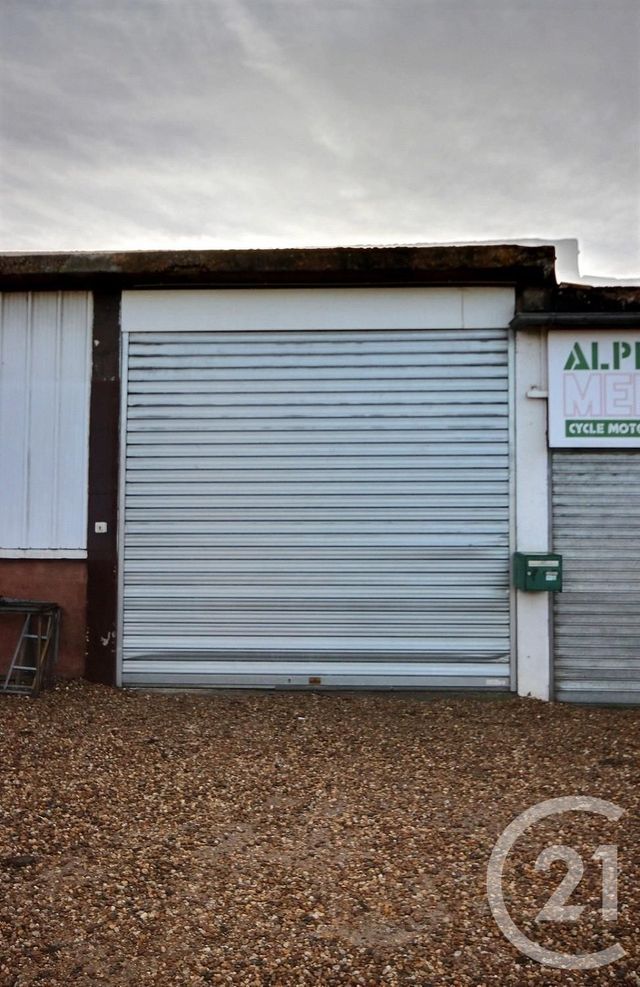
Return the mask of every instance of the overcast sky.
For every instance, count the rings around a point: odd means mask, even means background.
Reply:
[[[579,237],[582,272],[622,277],[640,275],[640,0],[0,0],[1,250],[127,249],[459,241],[527,237]]]

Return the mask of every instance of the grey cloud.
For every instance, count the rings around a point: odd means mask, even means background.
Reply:
[[[4,53],[0,139],[2,174],[0,249],[40,249],[493,239],[520,236],[579,236],[588,270],[623,276],[640,272],[640,79],[638,55],[640,9],[634,0],[564,2],[541,0],[343,0],[309,2],[266,0],[114,0],[60,0],[56,3],[5,0],[0,16]]]

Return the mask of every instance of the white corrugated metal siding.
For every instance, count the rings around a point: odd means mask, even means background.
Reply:
[[[509,684],[509,427],[507,330],[467,329],[458,331],[150,332],[129,334],[123,592],[123,682],[131,684],[305,684],[318,677],[325,684]]]
[[[0,295],[0,449],[2,481],[0,485],[0,556],[24,556],[44,554],[82,555],[86,547],[88,434],[88,407],[90,382],[91,298],[87,292],[13,292]]]
[[[638,623],[640,608],[640,453],[556,452],[553,457],[553,548],[564,556],[564,591],[555,598],[555,680],[556,698],[567,701],[586,702],[640,703],[640,633]]]

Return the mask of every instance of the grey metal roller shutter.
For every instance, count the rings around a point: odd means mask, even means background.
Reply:
[[[567,701],[586,702],[639,703],[640,696],[640,452],[556,452],[553,457],[553,515],[554,549],[564,555],[564,591],[555,598],[555,676],[556,698]]]
[[[508,686],[510,643],[509,614],[509,438],[507,333],[495,330],[186,333],[131,333],[128,348],[123,611],[123,682],[131,684],[307,684],[311,678],[324,684],[458,684]]]

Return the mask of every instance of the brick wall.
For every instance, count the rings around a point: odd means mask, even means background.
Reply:
[[[66,678],[81,677],[85,671],[86,641],[86,562],[82,560],[14,560],[0,559],[0,596],[37,600],[57,603],[62,607],[60,645],[56,674]],[[0,669],[6,669],[15,644],[22,618],[0,615]]]

